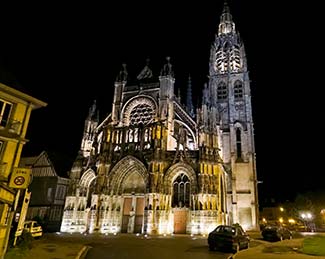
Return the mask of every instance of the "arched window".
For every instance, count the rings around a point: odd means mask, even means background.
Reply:
[[[236,141],[237,157],[237,161],[242,161],[242,149],[241,136],[241,132],[240,128],[237,128],[236,131]]]
[[[189,207],[190,203],[190,183],[189,179],[186,175],[182,173],[177,177],[173,183],[173,202],[172,206],[175,207],[177,206],[182,207],[184,206]]]
[[[237,99],[242,99],[243,97],[243,85],[241,81],[237,80],[234,85],[234,98]]]
[[[219,100],[223,100],[227,99],[228,95],[228,92],[226,84],[224,82],[220,82],[217,88],[217,99]]]

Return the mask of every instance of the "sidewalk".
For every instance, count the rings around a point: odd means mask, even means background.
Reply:
[[[58,238],[55,234],[45,235],[40,239],[33,241],[32,249],[23,252],[16,248],[8,250],[5,256],[5,259],[41,259],[45,258],[66,259],[79,259],[80,257],[87,247],[82,242],[81,244],[80,239],[78,243],[74,238],[66,237],[62,237]]]
[[[242,250],[236,254],[231,257],[234,259],[325,259],[325,256],[313,256],[300,253],[299,250],[302,246],[303,238],[297,238],[299,239],[286,240],[279,242],[275,242],[271,243],[267,242],[263,242],[261,241],[260,245],[244,250]]]

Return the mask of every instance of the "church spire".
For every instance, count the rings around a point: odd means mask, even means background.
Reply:
[[[225,1],[222,13],[220,17],[220,21],[219,26],[218,35],[225,34],[234,33],[235,31],[235,25],[232,19],[232,15],[230,14],[230,10],[227,1]]]
[[[186,104],[186,108],[188,112],[193,119],[194,116],[194,109],[192,99],[192,88],[191,81],[191,77],[189,74],[188,82],[187,91]]]
[[[96,115],[96,111],[97,109],[96,100],[94,100],[93,104],[89,109],[88,118],[86,119],[90,120],[94,120],[99,121],[98,114],[98,110]]]
[[[93,144],[96,139],[96,131],[99,121],[99,112],[97,108],[96,100],[95,99],[92,105],[89,109],[88,115],[85,121],[84,128],[83,138],[82,141],[80,151],[82,153],[83,157],[89,157],[92,149]]]

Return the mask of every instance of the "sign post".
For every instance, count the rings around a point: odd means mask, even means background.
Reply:
[[[17,228],[15,235],[13,246],[15,246],[16,245],[17,237],[21,235],[24,229],[24,225],[27,212],[30,200],[31,194],[32,193],[28,191],[28,189],[25,190],[24,198],[18,223]]]

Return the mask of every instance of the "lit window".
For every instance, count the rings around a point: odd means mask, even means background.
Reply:
[[[7,124],[9,120],[10,116],[11,108],[12,108],[12,104],[3,100],[0,100],[0,126],[5,127],[6,127]]]
[[[218,100],[223,100],[227,99],[228,95],[228,92],[226,84],[224,82],[220,82],[217,88],[217,96]]]

